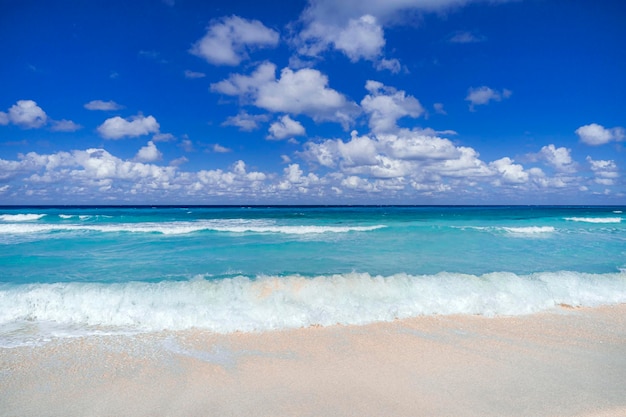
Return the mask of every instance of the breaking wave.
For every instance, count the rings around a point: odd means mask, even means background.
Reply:
[[[239,277],[215,280],[201,276],[185,281],[107,283],[66,283],[6,285],[0,286],[0,346],[19,345],[23,334],[28,333],[32,343],[32,325],[57,329],[44,337],[63,337],[80,332],[146,332],[197,328],[220,333],[262,331],[318,325],[325,326],[338,324],[355,325],[426,315],[468,314],[489,316],[530,314],[565,304],[573,306],[594,306],[626,302],[626,272],[592,274],[563,271],[520,275],[504,272],[476,275],[453,273],[441,273],[433,275],[411,275],[402,273],[389,276],[376,276],[365,273],[353,273],[307,277],[297,275],[281,276]]]

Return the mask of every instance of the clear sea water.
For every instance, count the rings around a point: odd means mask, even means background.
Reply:
[[[20,208],[0,207],[0,348],[42,343],[52,339],[93,334],[129,334],[167,330],[203,329],[216,332],[259,331],[316,325],[359,324],[423,315],[442,314],[519,315],[552,309],[560,305],[593,306],[626,302],[626,207],[521,207],[38,207]]]

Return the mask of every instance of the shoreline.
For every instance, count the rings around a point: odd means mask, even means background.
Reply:
[[[626,304],[591,308],[563,308],[531,315],[489,318],[480,316],[426,316],[358,326],[313,327],[257,333],[217,334],[196,330],[127,336],[93,336],[52,341],[42,346],[0,349],[0,416],[113,416],[251,416],[469,416],[605,417],[626,415]]]

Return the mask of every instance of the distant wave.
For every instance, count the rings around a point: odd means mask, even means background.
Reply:
[[[17,222],[34,221],[43,218],[47,214],[2,214],[0,217],[0,221],[11,222]]]
[[[567,217],[569,218],[565,218],[565,220],[577,222],[596,223],[621,223],[622,219],[621,217],[598,217],[600,218],[593,217]]]
[[[550,226],[531,226],[527,227],[503,227],[502,229],[510,233],[519,234],[536,234],[551,233],[555,232],[555,228]]]
[[[256,222],[232,221],[199,221],[197,222],[156,222],[134,223],[90,224],[0,224],[0,234],[21,234],[63,231],[93,231],[105,233],[118,232],[141,233],[158,233],[168,235],[186,234],[201,231],[210,231],[236,233],[275,233],[305,235],[310,234],[360,232],[371,231],[387,227],[383,225],[363,226],[332,226],[298,225],[289,226],[285,225],[273,225]]]
[[[542,236],[546,234],[554,233],[557,230],[551,226],[525,226],[521,227],[479,226],[457,226],[453,228],[457,228],[463,230],[467,229],[498,234],[502,234],[502,232],[509,235],[519,237],[535,237]]]
[[[626,302],[626,273],[592,274],[563,271],[520,275],[504,272],[479,275],[444,273],[433,275],[410,275],[402,273],[389,276],[375,276],[365,273],[326,275],[309,278],[297,275],[283,276],[239,277],[217,280],[206,279],[201,276],[188,281],[138,282],[105,284],[101,283],[70,283],[7,285],[0,286],[0,346],[20,344],[20,333],[32,339],[32,332],[24,330],[36,323],[55,330],[45,337],[65,337],[73,332],[132,331],[139,332],[198,328],[221,333],[240,331],[261,331],[317,325],[360,324],[426,315],[476,314],[485,316],[530,314],[563,305],[578,306],[596,306]]]

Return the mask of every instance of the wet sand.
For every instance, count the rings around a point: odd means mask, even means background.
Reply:
[[[196,331],[130,336],[88,337],[53,341],[39,347],[0,349],[0,416],[390,416],[469,417],[484,416],[609,417],[626,416],[626,305],[588,309],[562,308],[556,311],[520,317],[433,316],[360,326],[331,326],[261,333],[214,334]]]

